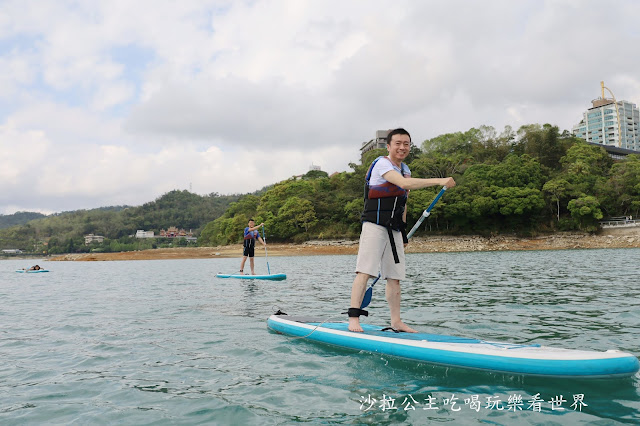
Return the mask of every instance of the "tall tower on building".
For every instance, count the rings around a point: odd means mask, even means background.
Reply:
[[[635,151],[640,151],[640,112],[634,103],[623,100],[617,101],[610,89],[601,82],[601,97],[592,101],[592,107],[583,113],[583,119],[577,124],[573,126],[573,134],[591,143],[618,147]],[[605,89],[610,93],[610,98],[605,97]]]

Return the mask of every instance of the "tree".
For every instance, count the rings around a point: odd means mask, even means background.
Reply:
[[[463,173],[467,166],[466,164],[470,157],[463,154],[455,154],[445,155],[435,152],[429,155],[425,155],[414,160],[409,165],[413,176],[427,178],[443,178],[457,175]]]
[[[344,215],[349,222],[359,224],[361,219],[361,215],[363,210],[363,199],[355,199],[345,204],[343,209]]]
[[[428,155],[437,152],[444,155],[453,154],[462,154],[471,155],[474,144],[478,144],[478,130],[473,128],[466,132],[460,132],[444,134],[431,139],[425,140],[422,144],[421,148],[424,153]]]
[[[301,177],[303,178],[301,179],[311,179],[328,178],[328,173],[325,172],[320,170],[311,170]]]
[[[598,221],[604,217],[600,208],[600,204],[595,196],[589,196],[585,195],[576,199],[572,199],[568,204],[568,209],[570,212],[572,217],[578,221],[580,229],[582,230],[591,232],[597,230],[598,226]]]
[[[276,214],[290,197],[295,197],[308,200],[312,199],[315,193],[315,188],[310,180],[288,180],[274,185],[274,187],[270,189],[261,197],[257,207],[257,213],[262,214],[268,212]]]
[[[560,222],[560,201],[565,199],[566,195],[569,191],[570,185],[568,181],[561,178],[557,178],[546,182],[543,187],[543,191],[550,195],[551,201],[556,202],[557,221]]]
[[[295,234],[296,230],[303,229],[308,232],[309,228],[316,224],[317,220],[314,208],[310,201],[294,196],[287,200],[285,204],[281,208],[278,213],[277,220],[279,233],[281,237],[289,237]]]
[[[576,198],[582,194],[593,194],[596,183],[608,177],[613,161],[602,147],[590,145],[583,142],[578,142],[568,149],[566,154],[561,160],[565,179],[572,184],[571,193]]]
[[[640,155],[629,155],[623,160],[614,164],[611,168],[610,177],[599,191],[599,196],[607,206],[607,210],[611,211],[615,215],[633,215],[637,217],[640,213]]]
[[[542,165],[551,169],[560,169],[560,159],[566,154],[568,146],[567,139],[560,136],[559,127],[548,124],[541,126],[538,124],[522,126],[518,131],[518,140],[517,144],[522,153],[528,154],[536,158]]]

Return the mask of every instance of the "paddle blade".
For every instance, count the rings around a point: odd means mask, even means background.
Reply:
[[[365,293],[360,309],[364,309],[365,308],[370,304],[372,297],[373,286],[370,286]]]

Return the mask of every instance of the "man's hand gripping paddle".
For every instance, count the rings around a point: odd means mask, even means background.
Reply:
[[[443,186],[440,191],[431,203],[426,210],[423,211],[422,215],[407,235],[408,240],[412,236],[422,223],[430,214],[430,212],[446,190],[446,186]],[[373,287],[381,277],[380,272],[379,274],[372,283],[370,287],[366,290],[360,309],[363,309],[369,305],[371,301],[372,297]]]

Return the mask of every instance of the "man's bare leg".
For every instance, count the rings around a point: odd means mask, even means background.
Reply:
[[[352,308],[360,308],[365,293],[368,280],[371,276],[367,274],[358,272],[353,282],[352,286],[351,299],[350,304]],[[359,317],[349,317],[349,321],[348,330],[355,332],[364,332],[360,324]]]
[[[254,269],[255,265],[254,262],[254,258],[252,257],[249,258],[250,264],[251,274],[254,275],[255,275],[255,271]]]
[[[401,289],[399,280],[395,279],[387,279],[386,292],[386,297],[389,304],[391,319],[391,326],[395,329],[399,331],[414,333],[418,332],[402,322],[400,314]]]
[[[245,263],[247,259],[247,256],[243,256],[241,263],[240,269],[240,273],[241,271],[244,275],[244,269]]]

